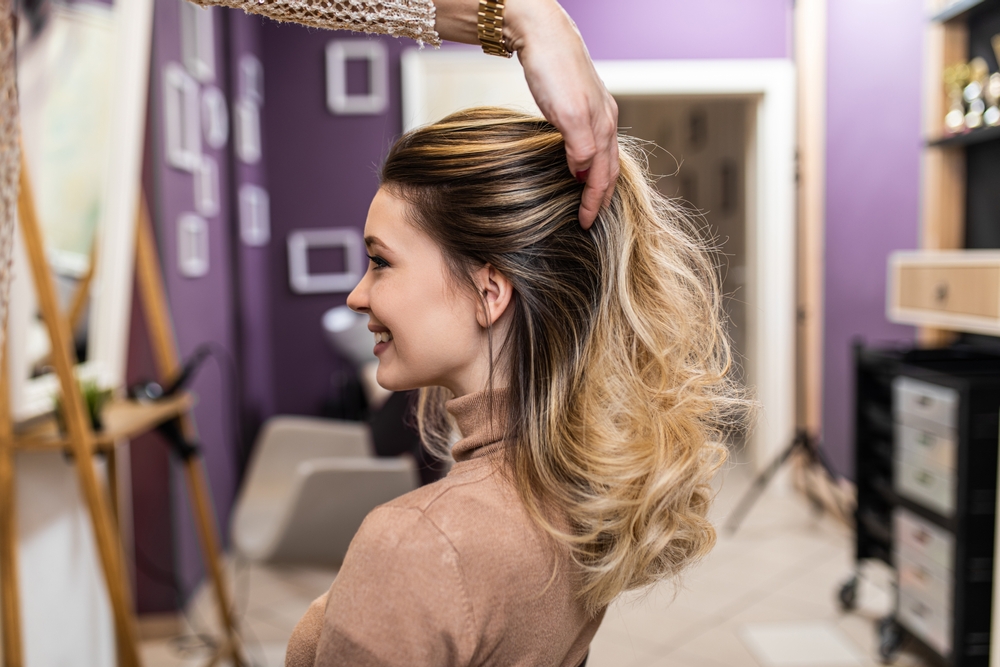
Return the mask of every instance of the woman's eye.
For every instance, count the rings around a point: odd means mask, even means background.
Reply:
[[[376,256],[368,255],[368,259],[375,265],[374,269],[378,269],[388,267],[389,263],[380,257]]]

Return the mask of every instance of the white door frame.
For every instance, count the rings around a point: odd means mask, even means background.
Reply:
[[[747,375],[762,409],[749,443],[756,469],[762,469],[787,446],[795,432],[794,368],[795,360],[795,148],[796,124],[795,73],[793,62],[783,59],[755,59],[751,60],[681,60],[597,61],[597,71],[612,95],[735,96],[748,98],[755,102],[756,136],[752,138],[753,173],[748,184],[747,247]],[[434,120],[458,108],[475,104],[500,104],[537,111],[517,64],[463,49],[432,51],[412,49],[402,55],[404,129],[409,129]],[[444,84],[459,77],[463,83],[462,91],[450,93]]]

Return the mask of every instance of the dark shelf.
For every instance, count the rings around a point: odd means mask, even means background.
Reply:
[[[931,16],[931,20],[935,22],[945,22],[958,17],[988,0],[957,0],[945,9]]]
[[[993,141],[1000,139],[1000,126],[994,126],[970,131],[940,138],[928,141],[929,146],[947,147],[950,146],[964,146],[983,143]]]

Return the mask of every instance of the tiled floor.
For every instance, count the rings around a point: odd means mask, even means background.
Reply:
[[[840,666],[873,667],[878,664],[874,621],[889,609],[888,573],[876,566],[866,567],[857,611],[846,615],[839,611],[835,596],[839,586],[853,571],[851,531],[828,517],[817,516],[803,499],[779,483],[762,498],[734,537],[720,531],[719,543],[707,559],[688,573],[679,589],[667,583],[640,595],[630,595],[614,603],[593,643],[588,667],[833,667]],[[247,649],[255,667],[283,665],[284,648],[293,626],[312,600],[328,588],[335,571],[300,568],[269,568],[236,564],[234,586]],[[145,664],[155,667],[175,667],[204,664],[204,652],[192,637],[144,643]],[[751,478],[745,467],[737,465],[722,473],[720,492],[712,512],[718,526],[740,499]],[[800,636],[811,644],[802,658],[783,658],[751,652],[752,636]],[[188,614],[189,621],[200,630],[211,632],[214,616],[208,591],[201,591]],[[816,656],[815,632],[838,643],[839,653]],[[922,665],[915,656],[905,653],[894,663],[900,667]],[[796,647],[782,645],[786,655]]]

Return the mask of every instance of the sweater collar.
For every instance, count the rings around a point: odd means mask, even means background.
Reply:
[[[452,448],[452,456],[456,462],[467,460],[490,454],[500,449],[506,424],[509,398],[507,389],[481,391],[447,401],[445,407],[455,420],[462,437]]]

